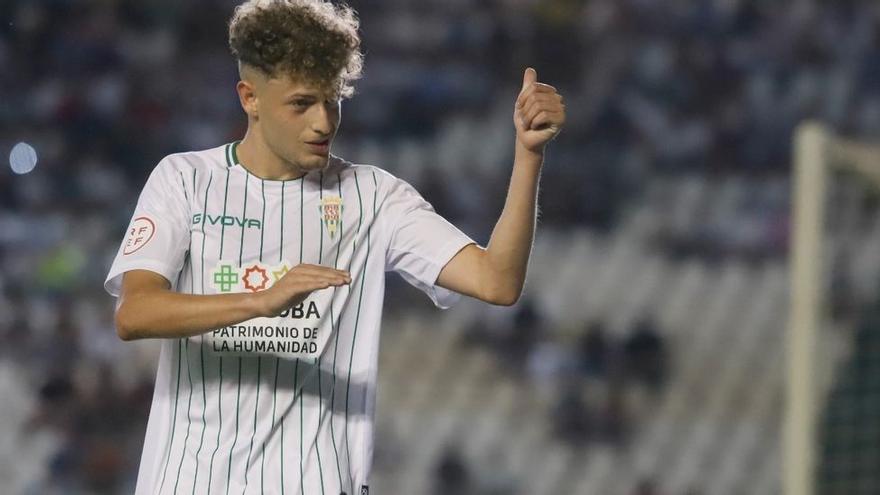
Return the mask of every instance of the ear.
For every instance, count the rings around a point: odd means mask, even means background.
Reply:
[[[256,89],[256,85],[252,82],[245,80],[241,80],[236,84],[236,89],[243,109],[248,116],[255,119],[258,118],[258,97]]]

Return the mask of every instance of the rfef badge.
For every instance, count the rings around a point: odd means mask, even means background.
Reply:
[[[342,202],[342,198],[338,196],[328,196],[321,199],[321,204],[319,208],[321,215],[330,235],[331,239],[335,237],[341,218],[343,207]]]
[[[128,255],[132,254],[140,249],[152,239],[155,233],[156,229],[155,223],[149,218],[144,215],[133,220],[129,228],[124,245],[123,254]]]

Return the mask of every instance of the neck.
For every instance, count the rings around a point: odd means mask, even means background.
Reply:
[[[260,178],[270,180],[290,180],[300,178],[306,174],[295,164],[288,162],[271,151],[257,131],[250,126],[245,136],[236,149],[237,158],[240,164],[251,173]]]

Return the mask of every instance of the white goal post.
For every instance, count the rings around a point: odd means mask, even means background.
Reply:
[[[786,338],[787,363],[785,409],[783,414],[782,437],[783,472],[782,481],[785,495],[814,495],[817,463],[816,457],[818,436],[817,425],[818,412],[821,407],[824,363],[817,359],[820,329],[825,321],[824,314],[827,286],[826,278],[822,273],[824,266],[823,236],[828,178],[832,167],[841,167],[858,174],[880,186],[880,147],[837,137],[817,122],[805,122],[798,127],[795,134],[794,149],[791,254],[790,266],[791,276],[789,319]]]

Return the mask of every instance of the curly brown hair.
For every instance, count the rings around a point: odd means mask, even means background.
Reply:
[[[249,0],[236,7],[229,24],[229,45],[233,56],[242,64],[255,68],[268,77],[276,77],[280,75],[301,77],[336,96],[347,98],[354,94],[353,81],[361,77],[363,61],[358,32],[359,21],[354,10],[345,4],[335,5],[325,0]]]

